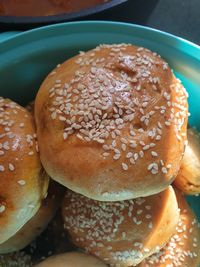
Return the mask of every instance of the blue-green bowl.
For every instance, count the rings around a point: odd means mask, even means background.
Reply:
[[[24,104],[33,99],[42,81],[51,69],[68,58],[76,54],[81,50],[88,50],[101,43],[131,43],[146,47],[159,53],[162,57],[167,60],[177,76],[181,79],[189,94],[189,104],[191,115],[190,120],[190,124],[197,127],[200,131],[200,47],[181,38],[156,30],[136,25],[113,22],[86,21],[88,22],[76,22],[59,24],[40,28],[23,33],[17,33],[13,32],[0,35],[0,96],[8,97],[22,104]],[[200,220],[200,197],[189,197],[188,200]]]

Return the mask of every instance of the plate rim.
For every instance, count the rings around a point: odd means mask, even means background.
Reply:
[[[194,43],[179,36],[157,29],[151,27],[128,23],[123,22],[100,20],[90,20],[86,21],[67,22],[50,25],[44,26],[26,31],[18,33],[13,36],[8,36],[8,38],[1,40],[1,34],[0,37],[0,46],[6,45],[15,40],[17,41],[23,38],[30,38],[36,36],[41,33],[45,33],[43,36],[48,33],[48,36],[52,35],[54,32],[56,36],[59,35],[59,30],[61,31],[65,30],[67,32],[68,29],[74,29],[78,27],[80,29],[80,33],[89,32],[89,28],[95,27],[96,33],[104,31],[102,32],[106,33],[107,29],[109,34],[108,26],[114,30],[114,33],[122,33],[121,28],[127,31],[146,33],[151,34],[151,40],[155,37],[161,38],[162,42],[172,47],[175,47],[174,43],[179,44],[179,50],[183,52],[183,45],[184,47],[184,53],[185,53],[199,61],[200,61],[200,45]],[[176,48],[177,49],[178,45]]]

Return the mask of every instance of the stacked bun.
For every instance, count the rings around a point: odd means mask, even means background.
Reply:
[[[174,182],[176,186],[186,194],[193,195],[195,195],[200,194],[200,135],[197,130],[193,128],[189,128],[187,132],[188,140],[188,142],[181,165],[180,170]]]
[[[199,168],[197,145],[192,146],[193,137],[187,141],[188,105],[186,92],[180,81],[176,78],[168,65],[161,57],[147,49],[129,44],[119,44],[115,45],[102,45],[85,53],[83,52],[60,65],[48,75],[42,84],[35,99],[34,112],[32,103],[28,108],[31,113],[19,106],[19,110],[23,110],[31,120],[35,119],[37,131],[37,139],[40,153],[27,151],[29,156],[34,156],[38,164],[33,166],[34,160],[29,162],[27,181],[33,179],[39,180],[38,192],[31,184],[27,193],[30,199],[32,191],[37,199],[34,210],[10,233],[8,224],[7,234],[0,246],[0,253],[12,251],[23,247],[42,231],[53,216],[61,200],[63,187],[66,191],[61,207],[64,229],[75,246],[84,253],[74,252],[51,257],[38,266],[92,266],[128,267],[135,266],[189,266],[198,267],[200,259],[200,233],[197,220],[185,201],[181,193],[172,187],[172,182],[186,193],[198,193],[198,175],[190,179],[191,168],[192,164],[188,164],[190,156],[196,157],[195,168]],[[51,181],[46,207],[41,204],[48,189],[48,178],[46,173],[56,182]],[[18,110],[13,120],[18,124],[22,121]],[[13,176],[15,164],[8,165],[9,158],[5,160]],[[23,172],[11,177],[10,184],[18,177],[22,177]],[[18,154],[27,149],[24,145],[17,149]],[[31,167],[40,171],[32,175]],[[26,208],[24,200],[20,202],[20,207]],[[32,126],[34,138],[36,138],[34,122]],[[17,198],[22,195],[16,191]],[[58,229],[59,236],[63,229]],[[36,140],[31,139],[37,147]],[[59,188],[57,182],[64,186]],[[11,105],[18,106],[13,101]],[[9,115],[4,110],[5,116]],[[11,223],[13,223],[13,212]]]
[[[66,192],[62,207],[64,226],[74,244],[91,254],[98,257],[111,266],[135,266],[165,247],[176,232],[180,218],[178,203],[173,188],[169,186],[178,174],[187,142],[187,121],[188,113],[187,94],[180,81],[176,78],[166,62],[156,54],[146,49],[127,44],[102,45],[88,52],[80,54],[66,61],[49,74],[41,86],[36,98],[35,114],[38,138],[41,155],[41,160],[46,170],[51,177],[68,188]]]
[[[40,235],[47,226],[54,216],[61,202],[63,194],[63,189],[55,182],[50,180],[50,184],[48,189],[48,193],[45,199],[42,200],[41,205],[39,209],[35,215],[13,236],[5,242],[4,243],[0,245],[0,253],[2,254],[20,250],[24,248],[29,244],[37,237]]]
[[[178,224],[176,228],[176,231],[165,248],[148,258],[139,265],[139,267],[155,267],[176,266],[199,266],[200,262],[200,253],[199,249],[200,245],[200,241],[199,226],[196,218],[194,214],[184,198],[180,191],[176,190],[176,194],[180,211],[180,216]]]
[[[38,152],[38,148],[35,125],[33,116],[24,108],[9,99],[0,98],[0,227],[0,254],[19,250],[23,248],[31,242],[45,227],[54,215],[61,200],[61,186],[52,181],[49,188],[49,178],[41,164]]]
[[[63,206],[64,227],[69,233],[74,244],[84,249],[91,254],[96,256],[112,266],[118,266],[122,267],[131,266],[135,266],[147,257],[164,247],[175,230],[179,217],[178,207],[174,191],[170,186],[166,190],[158,194],[147,197],[117,202],[102,202],[93,200],[71,191],[67,191],[64,199]]]

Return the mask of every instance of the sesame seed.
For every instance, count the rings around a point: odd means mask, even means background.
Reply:
[[[18,184],[23,186],[24,184],[25,186],[26,182],[25,180],[18,180],[17,182]]]
[[[63,134],[63,138],[65,141],[68,137],[68,135],[65,131]]]
[[[151,229],[153,228],[153,226],[152,222],[148,224],[148,228]]]
[[[150,170],[154,168],[158,169],[158,165],[156,163],[152,163],[148,165],[148,170]]]
[[[101,138],[97,139],[97,142],[101,144],[102,144],[106,141],[103,139],[99,139]],[[90,140],[89,139],[89,141],[90,141]]]
[[[149,214],[148,214],[144,216],[146,217],[145,218],[149,219],[153,217]]]
[[[139,141],[140,145],[145,146],[145,143],[143,141]]]
[[[138,85],[138,87],[137,85],[135,89],[138,91],[142,90],[141,89],[141,85]]]
[[[158,153],[154,151],[151,151],[151,155],[154,157],[157,157],[158,155]]]
[[[134,153],[134,160],[137,161],[139,157],[138,153]]]
[[[149,145],[145,145],[143,148],[143,150],[147,150],[151,147]]]
[[[158,173],[158,164],[156,163],[152,163],[148,165],[147,169],[151,171],[151,173],[155,175],[156,174]]]
[[[119,152],[117,155],[116,153],[113,157],[114,160],[118,160],[121,156],[121,154]]]
[[[9,150],[10,149],[8,141],[7,141],[3,143],[3,147],[5,150]]]
[[[158,170],[154,169],[151,169],[151,173],[155,175],[156,174],[158,173]]]
[[[120,141],[125,144],[129,144],[128,143],[127,139],[123,138],[120,138]]]
[[[128,170],[128,165],[126,163],[122,163],[122,169],[126,171]]]
[[[3,213],[6,209],[5,205],[0,205],[0,213]]]
[[[161,140],[161,136],[159,135],[157,135],[155,139],[156,140],[158,141]]]
[[[108,157],[110,154],[111,153],[105,152],[103,153],[103,157]]]
[[[5,171],[5,167],[2,165],[0,165],[0,172],[4,172]]]
[[[9,127],[5,127],[4,130],[5,131],[7,132],[11,130],[10,129]]]
[[[130,158],[134,155],[133,154],[132,152],[128,152],[126,156],[126,158]]]
[[[8,166],[10,171],[14,171],[15,169],[14,165],[11,163],[10,162]]]
[[[164,164],[163,160],[160,160],[161,165],[164,166]]]
[[[126,144],[123,143],[121,146],[122,150],[125,151],[126,151]]]
[[[3,150],[0,150],[0,156],[3,156],[5,153]]]
[[[120,150],[116,149],[114,149],[114,151],[116,154],[120,154],[121,153]]]
[[[172,164],[169,164],[166,166],[169,170],[172,166]]]
[[[143,210],[138,210],[137,213],[138,215],[142,214]]]
[[[131,136],[135,136],[135,134],[136,136],[135,131],[131,130],[130,133]]]
[[[135,165],[133,164],[135,164],[135,160],[133,158],[129,158],[131,159],[129,160],[131,164]]]
[[[149,145],[151,148],[156,146],[156,144],[154,143],[150,143]]]
[[[131,140],[130,143],[130,147],[132,148],[136,148],[137,146],[136,141]]]
[[[163,167],[161,168],[163,169],[161,169],[163,173],[166,173],[164,174],[168,173],[168,172],[167,168]]]
[[[51,117],[53,120],[56,119],[57,115],[56,111],[55,113],[54,111],[51,115]]]
[[[144,156],[144,152],[143,151],[139,151],[139,155],[142,159]]]
[[[103,145],[103,149],[106,151],[110,149],[108,145]]]

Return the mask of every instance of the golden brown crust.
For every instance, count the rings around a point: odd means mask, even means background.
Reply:
[[[187,133],[188,139],[188,145],[187,145],[181,165],[180,170],[174,182],[175,185],[186,194],[193,195],[200,194],[200,134],[194,128],[190,128]]]
[[[8,253],[16,251],[18,251],[24,248],[29,244],[38,236],[42,233],[55,214],[60,205],[62,198],[64,195],[64,189],[62,186],[55,182],[51,180],[50,183],[48,190],[48,194],[46,198],[43,200],[39,209],[35,215],[13,236],[8,240],[2,244],[0,246],[0,252],[1,254]]]
[[[122,45],[102,46],[77,56],[67,61],[52,72],[44,81],[37,95],[35,105],[35,111],[39,142],[42,162],[50,176],[72,190],[91,198],[103,201],[116,201],[154,194],[163,190],[173,181],[179,169],[186,138],[187,112],[187,102],[185,90],[178,80],[176,79],[165,61],[155,54],[148,50],[130,45]]]
[[[63,254],[62,254],[48,258],[44,261],[34,267],[81,267],[106,267],[106,265],[98,259],[94,257],[82,253],[76,252],[71,252]]]
[[[86,250],[91,254],[96,256],[112,266],[125,267],[139,264],[143,259],[152,254],[166,244],[174,232],[179,218],[178,208],[174,191],[170,186],[165,191],[156,195],[137,199],[118,202],[101,202],[89,199],[72,191],[67,190],[64,200],[62,211],[63,211],[64,225],[75,245]]]
[[[200,230],[198,222],[194,214],[181,193],[176,189],[176,194],[180,211],[180,217],[178,225],[175,233],[170,240],[166,247],[156,254],[151,256],[139,265],[139,267],[169,267],[167,266],[174,267],[178,266],[187,267],[198,267],[200,263]]]
[[[48,179],[42,168],[37,149],[35,127],[32,115],[28,111],[17,104],[7,99],[0,98],[0,244],[7,240],[12,236],[29,220],[33,217],[38,210],[42,200],[46,194],[48,185]]]

